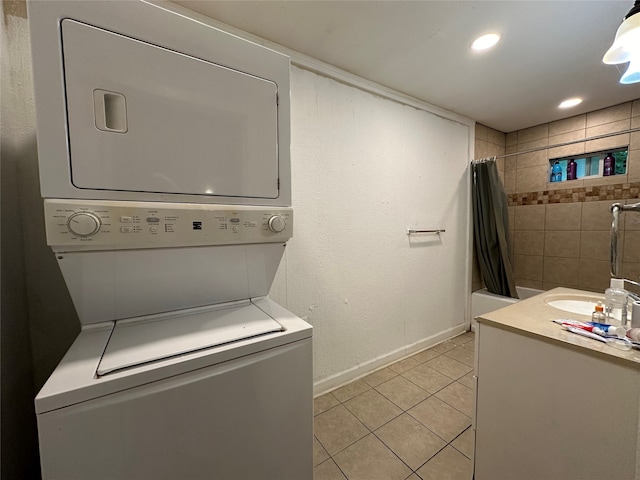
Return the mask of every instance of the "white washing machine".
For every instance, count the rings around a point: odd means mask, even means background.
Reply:
[[[148,2],[34,2],[29,4],[37,114],[39,162],[47,238],[59,264],[82,326],[81,333],[35,399],[43,479],[312,479],[312,327],[268,298],[268,294],[293,227],[289,151],[289,58],[226,33],[176,7]]]

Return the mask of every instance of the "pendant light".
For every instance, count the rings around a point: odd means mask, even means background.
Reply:
[[[636,0],[634,5],[625,17],[623,22],[617,30],[613,44],[605,54],[602,61],[606,64],[619,64],[629,62],[629,66],[620,79],[620,83],[627,84],[640,82],[640,0]]]

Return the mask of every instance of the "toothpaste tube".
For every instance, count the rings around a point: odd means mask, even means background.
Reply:
[[[606,338],[600,335],[583,329],[578,326],[574,326],[566,324],[562,324],[562,327],[568,331],[577,334],[603,342],[607,342]]]
[[[605,335],[622,337],[626,337],[626,330],[624,327],[611,325],[609,324],[605,324],[594,322],[585,322],[588,324],[605,332]]]
[[[626,337],[626,331],[623,327],[619,327],[611,325],[594,322],[583,322],[571,319],[557,319],[553,322],[563,325],[567,325],[603,336],[611,336]]]
[[[557,319],[553,322],[560,324],[564,327],[570,327],[592,333],[603,337],[607,335],[607,332],[603,329],[597,326],[595,326],[589,323],[570,319]]]
[[[580,326],[573,326],[563,322],[562,327],[563,328],[572,333],[587,337],[598,341],[603,342],[612,347],[623,351],[627,351],[631,350],[635,342],[632,342],[628,339],[615,336],[609,336],[605,337],[587,330],[580,328]],[[592,328],[597,329],[597,326]]]

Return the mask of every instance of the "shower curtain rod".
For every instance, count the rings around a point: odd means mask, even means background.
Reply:
[[[599,135],[583,139],[565,142],[547,146],[539,147],[523,151],[477,159],[472,160],[472,163],[480,163],[492,160],[530,153],[553,148],[565,146],[588,141],[596,140],[613,136],[636,132],[640,132],[640,127],[617,132]]]

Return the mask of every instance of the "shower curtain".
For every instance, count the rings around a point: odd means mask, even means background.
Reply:
[[[483,279],[488,291],[504,296],[518,298],[514,282],[510,251],[507,200],[505,192],[498,175],[495,158],[472,163],[473,182],[472,187],[474,242],[477,257]]]

